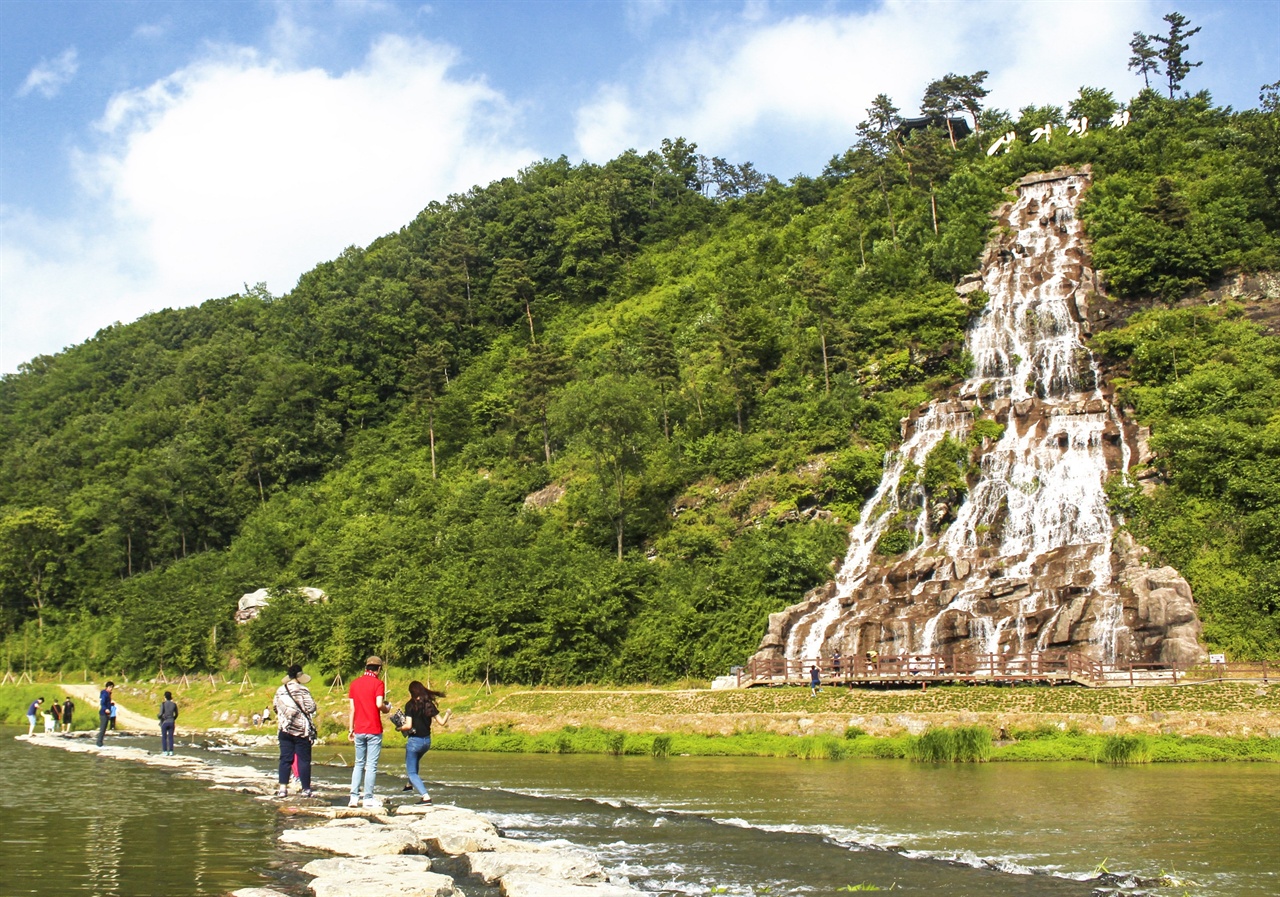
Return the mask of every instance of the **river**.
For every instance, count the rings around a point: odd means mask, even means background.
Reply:
[[[807,761],[740,758],[669,758],[437,753],[428,754],[426,774],[438,803],[454,803],[489,814],[510,837],[564,841],[594,850],[611,872],[646,890],[665,895],[830,895],[853,886],[955,897],[1018,895],[1091,895],[1101,886],[1095,871],[1153,877],[1164,871],[1186,882],[1175,887],[1141,886],[1139,892],[1182,897],[1273,897],[1280,892],[1280,768],[1269,764],[1184,764],[1116,768],[1079,763],[933,766],[896,761]],[[0,763],[8,783],[0,793],[0,895],[221,895],[239,887],[270,884],[296,894],[307,893],[295,867],[311,857],[278,847],[275,836],[284,822],[270,803],[215,790],[157,769],[29,745],[0,729]],[[336,802],[345,791],[342,769],[317,770]],[[401,753],[391,736],[383,771],[402,772]],[[380,788],[394,799],[402,777],[383,774]],[[262,753],[253,761],[268,769],[271,756]],[[469,896],[485,890],[464,885]]]

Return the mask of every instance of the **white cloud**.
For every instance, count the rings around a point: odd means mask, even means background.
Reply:
[[[72,47],[65,50],[52,60],[42,59],[29,73],[17,92],[17,97],[24,97],[35,91],[45,98],[51,98],[57,95],[63,86],[71,81],[78,69],[78,58],[76,49]]]
[[[106,147],[77,155],[76,163],[85,191],[85,206],[66,222],[42,222],[16,209],[0,209],[0,309],[0,370],[11,371],[25,359],[84,339],[114,320],[131,320],[150,310],[191,304],[238,291],[245,282],[266,281],[273,293],[288,291],[304,271],[354,243],[362,245],[407,223],[430,201],[513,172],[539,155],[512,142],[512,113],[502,97],[481,82],[450,79],[453,51],[427,42],[388,37],[379,40],[359,67],[336,76],[318,69],[290,68],[246,50],[226,50],[152,85],[115,96],[99,121]]]
[[[666,16],[672,11],[673,5],[672,0],[625,0],[625,16],[628,26],[635,32],[643,33],[657,20]]]
[[[626,148],[654,146],[664,137],[684,136],[699,143],[705,153],[755,161],[757,166],[786,178],[799,170],[800,159],[791,146],[825,146],[827,157],[853,142],[856,125],[875,94],[888,93],[907,115],[914,114],[926,83],[949,72],[967,73],[990,69],[988,105],[1012,109],[1030,103],[1068,103],[1082,84],[1112,89],[1122,98],[1136,92],[1136,82],[1126,70],[1130,34],[1150,22],[1149,3],[1091,3],[1084,15],[1078,2],[966,3],[890,0],[869,10],[760,19],[759,10],[750,7],[738,21],[714,33],[692,36],[682,47],[667,48],[630,82],[606,85],[577,112],[575,137],[583,155],[601,161]],[[815,175],[823,160],[805,161],[805,172]],[[797,164],[796,169],[772,171],[775,164]]]

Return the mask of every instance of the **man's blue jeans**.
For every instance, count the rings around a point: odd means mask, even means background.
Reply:
[[[355,734],[354,739],[356,753],[351,784],[351,797],[361,797],[361,783],[363,779],[363,798],[367,801],[374,797],[374,787],[382,742],[382,734]]]
[[[406,748],[406,771],[410,782],[415,791],[422,796],[426,796],[428,792],[419,773],[420,761],[423,755],[430,749],[431,743],[430,737],[411,736],[407,739]]]

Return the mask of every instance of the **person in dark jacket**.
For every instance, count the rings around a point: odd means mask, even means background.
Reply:
[[[114,681],[108,681],[100,693],[99,724],[99,729],[96,741],[97,747],[102,747],[106,730],[112,719],[112,712],[115,706],[113,698]]]
[[[432,721],[438,718],[441,725],[448,725],[449,712],[441,716],[436,700],[446,697],[445,693],[432,690],[415,680],[409,683],[410,698],[400,714],[393,715],[392,721],[407,737],[405,760],[406,770],[411,786],[419,794],[421,803],[430,805],[432,801],[419,772],[421,758],[430,750]]]
[[[75,704],[71,697],[67,696],[63,704],[62,723],[62,731],[69,733],[72,726]]]
[[[178,706],[172,699],[172,693],[167,690],[164,694],[165,699],[160,706],[158,717],[160,724],[162,754],[168,756],[174,756],[174,739],[178,714]]]

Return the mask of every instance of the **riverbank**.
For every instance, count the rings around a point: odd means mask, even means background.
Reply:
[[[231,791],[276,803],[292,823],[279,834],[279,843],[333,856],[306,862],[299,870],[311,879],[307,887],[318,897],[339,897],[395,891],[425,897],[464,897],[459,878],[471,894],[498,892],[505,897],[640,897],[641,893],[624,882],[611,882],[597,859],[576,849],[524,842],[503,837],[492,821],[466,808],[447,805],[423,805],[416,800],[388,800],[379,811],[343,806],[347,788],[312,782],[320,796],[277,798],[275,776],[252,766],[219,765],[189,754],[168,756],[128,744],[128,737],[113,736],[112,742],[99,749],[89,735],[36,734],[16,736],[27,744],[148,765],[184,778],[200,780],[215,789]],[[288,897],[283,892],[269,887],[236,890],[232,897]]]
[[[1128,688],[939,686],[923,690],[826,688],[814,697],[807,688],[788,687],[741,690],[679,689],[528,689],[436,682],[450,694],[441,704],[452,711],[451,724],[435,730],[435,749],[557,753],[644,753],[730,756],[845,757],[908,757],[911,741],[932,729],[982,728],[990,731],[993,747],[989,760],[1097,760],[1107,744],[1121,738],[1142,739],[1137,754],[1154,762],[1182,760],[1280,760],[1280,689],[1275,684],[1230,682],[1173,687]],[[253,715],[269,704],[277,685],[261,674],[236,681],[215,677],[174,682],[121,682],[116,689],[117,702],[154,727],[146,712],[170,689],[181,707],[179,731],[198,730],[229,739],[273,738],[275,724],[253,725]],[[328,744],[345,745],[346,691],[342,684],[311,682],[319,706],[318,725]],[[0,687],[0,714],[11,723],[22,723],[26,703],[39,694],[50,697],[71,686],[93,692],[96,685],[40,683]],[[392,672],[388,694],[405,693],[409,678],[427,678],[421,671]],[[95,706],[81,703],[75,723],[78,730],[96,727]]]

